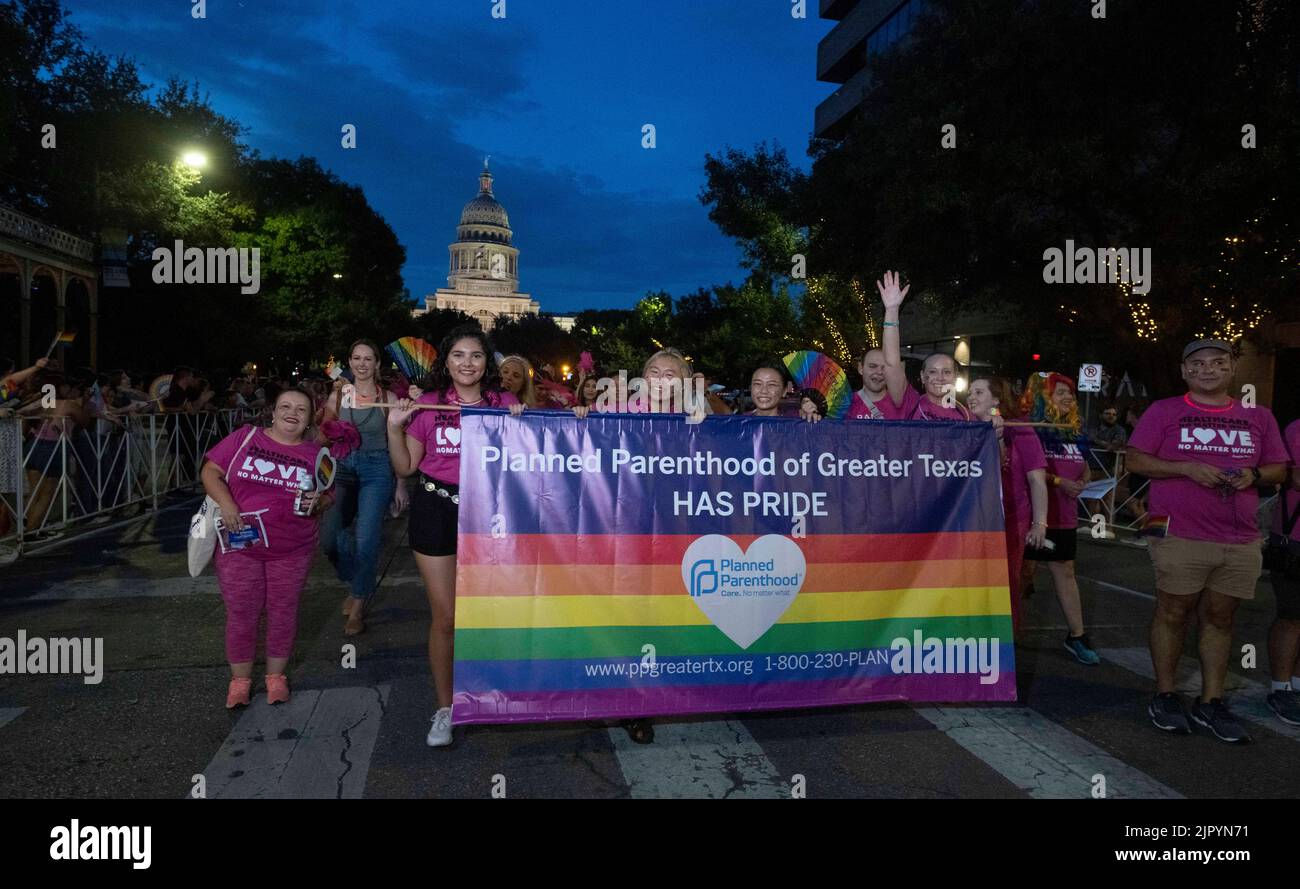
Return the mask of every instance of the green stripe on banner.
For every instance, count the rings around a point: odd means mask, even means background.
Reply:
[[[499,660],[585,658],[641,658],[643,645],[654,644],[657,657],[737,654],[743,651],[714,626],[688,626],[456,629],[455,648],[457,660]],[[893,618],[872,621],[820,622],[776,625],[744,652],[770,654],[841,651],[874,648],[888,648],[893,640],[901,636],[911,640],[913,632],[919,628],[927,638],[986,637],[1012,641],[1012,631],[1010,615],[975,615],[931,618]]]

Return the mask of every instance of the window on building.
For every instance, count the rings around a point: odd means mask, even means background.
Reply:
[[[866,47],[867,58],[870,59],[878,53],[883,52],[908,34],[912,29],[918,16],[924,11],[925,0],[907,0],[897,8],[868,35]]]

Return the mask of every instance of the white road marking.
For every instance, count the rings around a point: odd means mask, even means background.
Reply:
[[[1035,799],[1090,798],[1095,775],[1105,777],[1106,798],[1181,798],[1180,794],[1112,756],[1090,742],[1026,707],[939,707],[915,706],[915,710],[960,745]]]
[[[1105,582],[1081,575],[1076,575],[1076,580],[1086,581],[1104,589],[1121,592],[1153,601],[1157,598],[1152,594],[1147,593],[1122,586]]]
[[[654,722],[655,743],[644,745],[634,743],[622,727],[609,728],[609,733],[632,797],[636,799],[669,798],[679,799],[698,798],[714,799],[791,798],[791,780],[780,775],[754,738],[738,720],[715,721]]]
[[[1265,726],[1275,732],[1300,742],[1300,728],[1281,721],[1267,705],[1265,698],[1270,688],[1268,683],[1248,679],[1228,670],[1224,685],[1225,693],[1231,696],[1226,701],[1234,715]],[[1155,677],[1149,649],[1145,648],[1098,649],[1098,653],[1103,659],[1153,681]],[[1201,692],[1201,675],[1199,661],[1185,656],[1180,659],[1175,683],[1176,691],[1188,697],[1188,706]]]
[[[271,707],[261,690],[206,768],[207,798],[362,798],[371,759],[391,686],[295,691],[289,702]]]

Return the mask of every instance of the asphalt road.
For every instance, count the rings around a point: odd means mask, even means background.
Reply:
[[[289,670],[295,699],[287,706],[230,713],[223,706],[228,671],[222,653],[223,609],[211,571],[192,581],[185,570],[184,537],[188,510],[184,508],[26,558],[0,573],[0,636],[104,638],[104,681],[89,685],[78,676],[0,675],[0,798],[186,797],[198,788],[207,797],[484,798],[494,793],[515,797],[729,797],[990,798],[1088,797],[1104,785],[1107,797],[1300,797],[1299,731],[1272,719],[1261,702],[1267,676],[1266,638],[1274,603],[1267,581],[1240,611],[1235,645],[1255,645],[1259,656],[1253,669],[1234,658],[1231,699],[1256,741],[1233,747],[1206,735],[1167,736],[1152,728],[1144,711],[1153,687],[1145,648],[1154,581],[1145,550],[1120,543],[1081,541],[1078,567],[1090,631],[1105,660],[1099,667],[1078,666],[1061,647],[1065,629],[1045,568],[1027,608],[1017,656],[1019,703],[994,706],[874,705],[658,722],[656,744],[632,745],[623,730],[593,723],[463,727],[451,748],[431,750],[423,743],[434,704],[425,655],[428,610],[405,539],[405,520],[389,521],[381,587],[356,650],[356,667],[345,667],[340,605],[345,590],[319,558],[304,594],[297,651]],[[1196,693],[1195,662],[1188,657],[1188,690]]]

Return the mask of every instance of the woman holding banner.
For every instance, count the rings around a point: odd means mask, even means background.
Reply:
[[[629,411],[636,413],[685,413],[688,403],[685,388],[690,385],[693,377],[690,365],[680,351],[674,348],[664,348],[650,356],[643,366],[641,378],[646,384],[644,403],[629,405]],[[648,744],[654,741],[654,730],[652,720],[645,718],[621,720],[631,740],[640,744]],[[590,409],[580,404],[573,409],[576,416],[581,419],[588,415]]]
[[[910,284],[900,289],[900,273],[886,271],[883,280],[876,283],[884,307],[883,334],[882,338],[887,389],[890,398],[902,419],[970,421],[972,413],[956,399],[957,363],[953,356],[937,352],[929,355],[923,360],[921,378],[924,391],[918,392],[909,385],[902,361],[899,322],[900,307],[910,289]]]
[[[275,401],[270,428],[243,427],[227,436],[207,453],[200,475],[206,493],[218,504],[222,526],[215,554],[215,569],[226,610],[225,648],[232,675],[226,701],[227,709],[249,704],[259,621],[264,611],[266,623],[266,688],[268,705],[289,701],[290,693],[285,672],[296,638],[298,606],[317,544],[317,517],[329,504],[329,495],[304,490],[304,480],[314,478],[320,445],[305,436],[314,419],[313,397],[304,389],[284,389]]]
[[[1015,414],[1016,404],[1009,382],[1002,378],[986,377],[972,381],[968,398],[969,409],[975,419],[992,423],[997,429],[1001,459],[1003,501],[1010,604],[1014,630],[1018,631],[1021,599],[1020,578],[1026,544],[1041,549],[1046,538],[1048,502],[1046,482],[1046,460],[1041,443],[1032,428],[1006,426],[1003,422],[1003,412]]]
[[[451,708],[453,693],[453,658],[457,533],[460,467],[460,406],[507,407],[517,416],[524,408],[513,395],[499,388],[499,377],[490,342],[478,325],[463,325],[452,330],[442,342],[431,375],[432,388],[415,403],[403,398],[388,416],[387,435],[389,455],[396,474],[402,478],[418,473],[418,481],[411,498],[409,537],[432,614],[428,640],[428,655],[438,706],[425,742],[432,747],[446,746],[452,742]]]
[[[343,602],[344,634],[352,637],[364,631],[363,612],[375,590],[384,516],[394,496],[395,480],[389,457],[384,411],[372,405],[389,404],[393,399],[377,380],[380,352],[373,342],[360,338],[349,348],[349,364],[353,378],[351,396],[345,405],[342,386],[337,386],[322,412],[321,434],[338,460],[336,506],[321,524],[322,549],[335,567],[337,578],[350,586],[350,594]]]
[[[527,409],[538,409],[544,407],[544,401],[534,381],[534,371],[529,361],[521,355],[509,355],[500,362],[499,368],[502,388],[514,396]]]
[[[1069,628],[1063,645],[1077,661],[1086,665],[1096,665],[1100,661],[1084,629],[1079,590],[1074,568],[1077,540],[1078,497],[1089,481],[1087,438],[1081,435],[1074,380],[1059,373],[1051,373],[1037,381],[1032,376],[1025,390],[1029,421],[1056,424],[1036,429],[1046,457],[1046,481],[1050,489],[1046,537],[1052,548],[1026,548],[1025,555],[1031,583],[1034,563],[1045,562],[1051,572],[1058,599]]]

